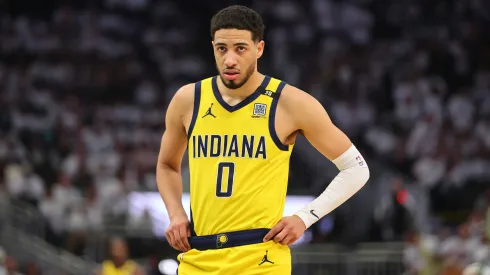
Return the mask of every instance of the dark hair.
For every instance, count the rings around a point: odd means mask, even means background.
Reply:
[[[215,32],[221,29],[232,29],[247,30],[252,33],[252,39],[256,42],[262,40],[263,38],[265,26],[261,17],[257,12],[247,7],[239,5],[234,5],[223,9],[213,16],[211,20],[211,36],[214,41]]]

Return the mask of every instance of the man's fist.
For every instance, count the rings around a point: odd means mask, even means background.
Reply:
[[[268,233],[264,238],[264,243],[272,239],[277,243],[280,243],[284,245],[290,245],[300,238],[306,230],[306,227],[303,221],[298,216],[294,215],[293,216],[285,217],[280,220]]]
[[[187,238],[191,236],[189,220],[188,221],[187,215],[183,214],[178,216],[173,217],[170,221],[170,225],[167,229],[165,234],[168,241],[171,246],[177,250],[185,252],[191,249],[191,248]]]

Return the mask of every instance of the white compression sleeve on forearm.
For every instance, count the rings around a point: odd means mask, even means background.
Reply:
[[[369,169],[365,161],[356,147],[353,145],[340,156],[332,161],[340,171],[321,195],[295,214],[300,217],[308,228],[317,221],[335,209],[359,191],[365,184],[369,178]]]

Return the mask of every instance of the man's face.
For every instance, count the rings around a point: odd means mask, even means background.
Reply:
[[[251,32],[247,30],[229,29],[219,29],[215,34],[213,44],[217,69],[224,85],[230,89],[237,89],[244,85],[256,69],[257,60],[262,55],[264,47],[264,41],[256,42],[253,41]]]
[[[115,260],[120,261],[124,261],[127,259],[128,255],[127,247],[125,243],[122,241],[118,240],[114,240],[111,245],[111,253],[114,259]]]

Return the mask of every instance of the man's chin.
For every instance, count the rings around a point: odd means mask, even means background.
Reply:
[[[244,83],[241,83],[239,79],[230,80],[226,79],[223,75],[220,75],[221,78],[224,85],[229,89],[236,89],[240,88],[243,84]]]

